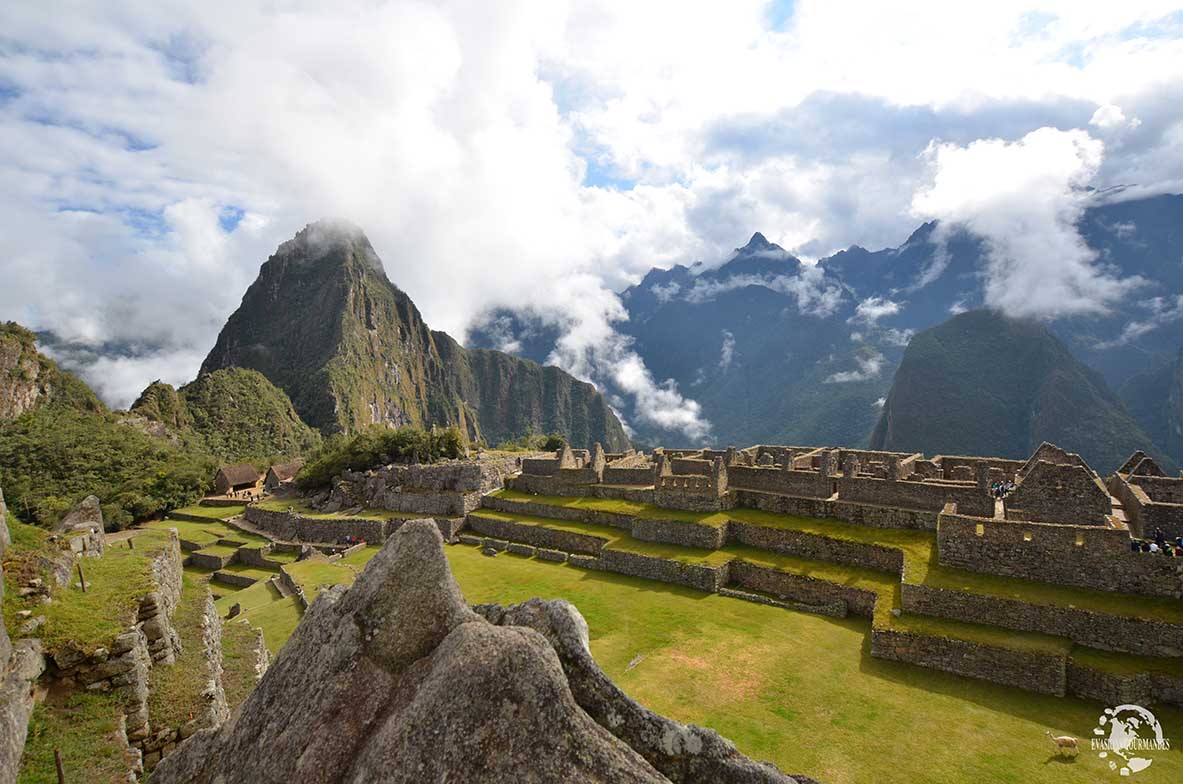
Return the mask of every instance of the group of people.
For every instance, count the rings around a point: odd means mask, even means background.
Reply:
[[[245,500],[249,502],[257,501],[261,496],[261,491],[253,490],[236,490],[232,489],[228,493],[229,497]]]
[[[1183,535],[1172,541],[1168,539],[1161,528],[1156,528],[1152,540],[1131,540],[1131,548],[1133,552],[1159,553],[1172,557],[1183,557]]]
[[[992,483],[991,490],[993,497],[997,499],[1001,499],[1015,488],[1015,483],[1011,481],[997,481]]]
[[[344,542],[347,547],[352,546],[358,544],[364,544],[365,540],[353,535],[346,535],[344,538]]]

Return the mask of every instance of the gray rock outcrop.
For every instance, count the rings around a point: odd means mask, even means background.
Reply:
[[[179,784],[401,782],[659,782],[679,781],[792,782],[770,765],[753,764],[715,733],[670,722],[641,709],[611,685],[586,653],[586,624],[569,604],[532,603],[508,610],[484,608],[497,624],[470,610],[448,568],[441,535],[433,520],[406,523],[389,540],[350,589],[339,587],[322,592],[252,694],[222,727],[198,732],[154,770],[152,784]],[[571,673],[589,673],[592,679],[582,684]],[[709,761],[701,765],[684,760],[696,754]]]
[[[28,720],[33,708],[33,685],[46,667],[38,640],[22,640],[12,643],[2,622],[0,622],[0,784],[11,784],[16,781],[27,732]],[[6,518],[6,509],[2,491],[0,491],[0,565],[11,541]],[[0,602],[4,594],[4,578],[0,568]]]
[[[53,532],[67,540],[71,550],[76,554],[97,557],[102,556],[104,545],[104,529],[103,518],[99,499],[92,495],[87,497],[77,505],[54,527]]]

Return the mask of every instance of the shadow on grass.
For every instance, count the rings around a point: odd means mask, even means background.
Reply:
[[[1077,762],[1077,757],[1073,755],[1066,755],[1054,753],[1043,762],[1044,766],[1052,763],[1061,764],[1073,764]]]

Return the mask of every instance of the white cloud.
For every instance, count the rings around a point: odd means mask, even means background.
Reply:
[[[832,315],[844,299],[842,290],[838,284],[825,276],[824,270],[816,265],[803,265],[798,275],[762,275],[746,274],[730,275],[721,279],[696,278],[694,285],[685,291],[683,297],[687,302],[696,303],[708,302],[727,292],[751,286],[764,287],[793,298],[798,309],[803,314],[821,317]]]
[[[664,303],[671,301],[677,295],[681,289],[680,284],[673,280],[665,286],[655,284],[649,288],[659,302]]]
[[[885,406],[886,401],[885,397],[878,397],[872,404],[873,407],[881,409]]]
[[[912,329],[904,329],[890,328],[881,332],[881,338],[885,344],[900,347],[907,346],[916,331]]]
[[[881,354],[875,352],[868,355],[858,355],[854,358],[858,366],[856,370],[837,372],[827,377],[824,383],[844,383],[864,381],[877,378],[885,365],[885,357]]]
[[[736,343],[733,334],[728,330],[722,330],[722,335],[723,339],[721,349],[720,359],[718,365],[724,371],[728,370],[731,366],[734,358]]]
[[[1114,104],[1106,104],[1097,108],[1088,123],[1103,130],[1109,130],[1124,127],[1128,125],[1135,127],[1140,123],[1136,119],[1132,122],[1128,121],[1122,109]]]
[[[590,319],[561,316],[588,293],[596,303],[653,267],[723,257],[757,229],[801,257],[815,258],[855,242],[870,248],[896,243],[913,228],[912,200],[932,160],[916,158],[934,135],[965,151],[976,138],[1017,138],[1038,125],[1102,129],[1095,107],[1119,106],[1126,123],[1104,136],[1111,149],[1101,169],[1089,163],[1097,186],[1135,180],[1148,192],[1183,187],[1183,128],[1177,121],[1177,94],[1183,87],[1183,36],[1162,18],[1178,10],[1178,2],[961,4],[924,0],[902,15],[891,5],[801,0],[782,30],[769,30],[765,0],[670,5],[650,0],[473,3],[407,0],[269,4],[112,0],[48,14],[40,3],[0,3],[0,256],[5,262],[0,311],[72,339],[148,344],[147,357],[172,357],[174,377],[190,376],[264,258],[305,224],[323,216],[345,216],[366,229],[395,283],[412,296],[432,326],[461,336],[472,317],[500,305],[552,309],[557,323],[587,325]],[[1070,252],[1054,295],[1028,303],[1036,310],[1064,299],[1071,311],[1107,303],[1105,273]],[[804,312],[830,313],[841,293],[805,275],[778,282]],[[999,206],[952,199],[944,186],[931,206],[972,213],[984,229],[1002,230],[1016,221],[997,221]],[[1046,228],[1077,209],[1070,176],[1061,171],[1048,193],[1067,195],[1066,209],[1042,202],[1035,220]],[[799,146],[766,150],[758,132],[789,115],[800,133],[763,135]],[[1030,282],[1026,272],[1000,264],[1001,301],[1022,311],[1006,294]],[[872,101],[876,114],[835,101],[804,111],[819,95]],[[1036,248],[1002,248],[998,258],[1026,259]],[[717,143],[722,130],[739,127],[735,145]],[[1044,250],[1072,250],[1061,231]],[[651,402],[662,385],[653,380],[640,394]],[[620,187],[595,186],[605,176],[626,180]],[[218,220],[242,212],[232,232]],[[919,138],[911,117],[926,118]]]
[[[1127,322],[1117,337],[1112,340],[1099,343],[1096,348],[1105,349],[1125,345],[1163,325],[1183,319],[1183,295],[1175,295],[1171,297],[1152,297],[1139,304],[1146,313],[1143,317]]]
[[[1084,132],[1041,128],[1014,142],[997,139],[975,141],[967,146],[933,143],[925,154],[931,168],[931,184],[916,194],[912,209],[918,216],[941,219],[945,233],[961,225],[986,239],[989,258],[985,284],[986,303],[1012,315],[1050,317],[1105,312],[1143,282],[1136,278],[1120,278],[1097,263],[1096,253],[1087,247],[1075,227],[1089,200],[1083,188],[1091,182],[1103,158],[1104,145]]]
[[[855,314],[848,320],[852,323],[861,322],[868,325],[874,325],[879,319],[899,313],[900,309],[899,303],[880,297],[871,297],[860,301],[856,307]]]

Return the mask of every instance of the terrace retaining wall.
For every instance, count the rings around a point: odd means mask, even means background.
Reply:
[[[940,564],[983,573],[1100,590],[1177,598],[1183,595],[1183,560],[1155,554],[1130,552],[1128,532],[1114,528],[991,520],[946,512],[941,514],[938,530],[938,551]]]
[[[824,605],[840,600],[845,602],[848,613],[869,618],[873,616],[875,603],[877,598],[875,592],[828,582],[807,576],[791,574],[753,564],[737,558],[729,563],[729,574],[730,582],[743,588],[810,605]]]
[[[777,529],[732,520],[728,525],[728,540],[758,548],[812,559],[899,574],[903,567],[903,552],[897,548],[842,540],[809,533],[785,529]]]
[[[1067,682],[1065,657],[1061,654],[997,647],[969,641],[925,635],[893,628],[872,628],[871,653],[874,658],[903,662],[1046,694],[1065,696]]]
[[[468,528],[485,536],[525,543],[549,549],[557,549],[576,553],[598,555],[606,543],[605,539],[592,535],[563,531],[530,524],[505,521],[473,514],[468,517]]]
[[[1156,620],[1103,614],[1078,608],[1033,604],[1017,600],[906,583],[901,586],[901,607],[908,612],[1022,631],[1035,632],[1063,637],[1088,647],[1151,656],[1183,656],[1183,626]]]

